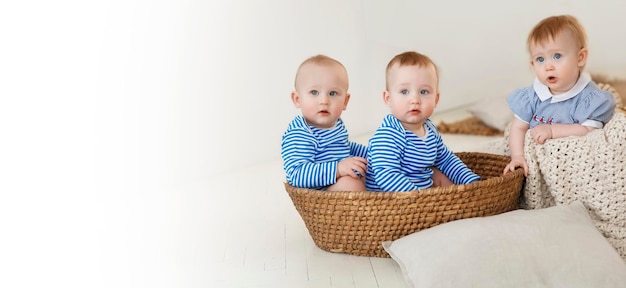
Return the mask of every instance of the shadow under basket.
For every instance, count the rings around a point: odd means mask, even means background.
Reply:
[[[380,243],[387,241],[392,241],[420,230],[432,227],[447,222],[460,219],[494,215],[518,209],[518,201],[524,180],[523,169],[518,169],[503,176],[502,172],[511,159],[505,156],[474,152],[455,153],[472,171],[481,176],[482,180],[470,184],[431,188],[406,192],[375,192],[369,191],[347,192],[334,192],[296,188],[285,182],[285,187],[316,245],[322,249],[332,252],[351,254],[361,256],[390,257]]]

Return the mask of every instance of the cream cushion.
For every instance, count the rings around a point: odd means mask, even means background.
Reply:
[[[406,281],[410,287],[613,287],[626,287],[626,263],[593,224],[584,205],[578,201],[571,204],[535,210],[518,210],[494,216],[464,219],[446,223],[408,235],[394,241],[383,242],[383,247],[400,266]]]

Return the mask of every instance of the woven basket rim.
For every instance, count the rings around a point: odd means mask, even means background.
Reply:
[[[409,191],[330,191],[318,190],[307,188],[299,188],[291,185],[285,181],[284,184],[286,189],[293,191],[298,191],[308,193],[315,193],[324,198],[352,198],[357,199],[378,198],[382,197],[389,198],[400,198],[411,197],[415,194],[426,195],[438,195],[457,194],[461,191],[470,190],[485,186],[492,186],[500,182],[505,182],[513,178],[520,177],[524,177],[524,170],[519,168],[502,176],[485,179],[467,184],[462,184],[445,187],[434,187]],[[502,155],[479,152],[458,152],[454,154],[470,154],[488,158],[511,159]]]

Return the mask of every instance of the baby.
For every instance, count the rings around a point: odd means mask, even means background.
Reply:
[[[516,90],[507,97],[508,105],[515,115],[510,128],[509,141],[511,160],[504,170],[504,175],[518,167],[522,167],[528,177],[528,167],[524,154],[524,142],[526,133],[530,128],[530,137],[539,144],[543,144],[546,140],[574,136],[583,136],[595,129],[601,128],[612,118],[616,106],[614,97],[610,92],[601,90],[592,82],[589,74],[583,72],[588,57],[587,38],[583,27],[575,17],[567,15],[549,17],[541,21],[533,28],[528,37],[527,46],[530,56],[530,63],[534,70],[536,76],[532,86]]]
[[[434,186],[448,186],[454,184],[465,184],[480,180],[479,176],[474,173],[445,145],[439,132],[429,118],[432,114],[439,100],[438,79],[437,67],[427,56],[414,52],[405,52],[394,57],[388,64],[386,70],[386,89],[383,93],[383,101],[391,109],[391,114],[385,116],[381,125],[368,142],[366,188],[372,191],[408,191],[427,188]]]
[[[301,109],[302,115],[296,116],[289,125],[282,137],[282,156],[288,183],[295,187],[334,191],[365,191],[366,146],[348,140],[348,133],[340,116],[347,107],[350,97],[348,91],[348,76],[345,67],[338,61],[324,55],[317,55],[306,60],[300,65],[296,74],[295,89],[291,94],[291,99],[295,107]]]

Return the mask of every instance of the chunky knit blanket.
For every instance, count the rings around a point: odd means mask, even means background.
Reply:
[[[525,155],[529,168],[529,172],[522,195],[521,206],[526,209],[535,209],[570,203],[579,200],[585,204],[596,226],[626,261],[626,114],[620,109],[604,128],[595,130],[582,137],[571,137],[550,140],[538,145],[527,132],[525,142]]]

